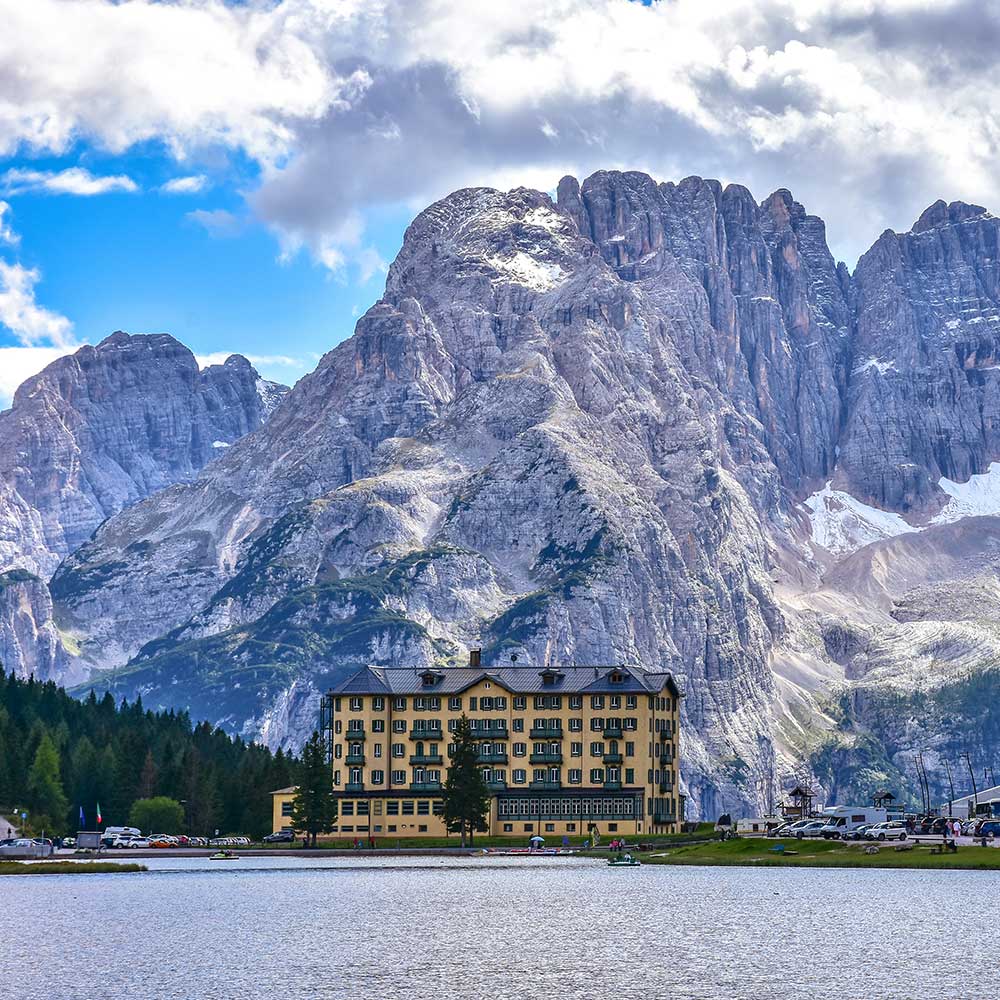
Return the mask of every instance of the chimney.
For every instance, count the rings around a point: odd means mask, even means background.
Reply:
[[[481,666],[481,649],[471,649],[469,655],[469,666],[472,667],[477,668]]]

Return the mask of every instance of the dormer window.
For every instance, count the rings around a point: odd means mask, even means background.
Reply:
[[[620,671],[615,670],[610,675],[610,682],[614,684],[619,684],[623,683],[625,679],[625,675]]]
[[[561,671],[549,668],[545,668],[540,674],[544,686],[545,685],[551,685],[555,683],[565,675]]]
[[[433,687],[442,677],[441,671],[426,670],[420,674],[422,684],[426,687]]]

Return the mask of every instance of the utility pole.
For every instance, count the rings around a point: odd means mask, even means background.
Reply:
[[[948,761],[944,759],[944,763],[948,779],[950,791],[950,802],[949,811],[950,813],[956,798],[950,765]]]
[[[929,789],[926,782],[926,774],[923,763],[922,754],[918,753],[915,757],[918,781],[920,789],[924,816],[930,814]]]
[[[975,777],[971,761],[970,753],[965,753],[960,755],[966,761],[973,789],[973,815],[978,814],[978,791]]]

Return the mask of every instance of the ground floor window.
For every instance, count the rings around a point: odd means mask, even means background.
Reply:
[[[397,831],[397,826],[392,824],[391,824],[389,825],[388,826],[388,832],[392,833]]]
[[[386,814],[394,816],[399,815],[400,810],[398,801],[388,801],[386,804]]]
[[[353,825],[349,826],[345,826],[340,827],[340,831],[346,833],[353,833],[354,829]]]
[[[534,826],[532,823],[524,823],[524,832],[529,832],[527,833],[533,832]]]
[[[503,826],[503,831],[507,833],[513,832],[513,823],[504,823]]]
[[[545,832],[555,832],[555,823],[545,823]]]
[[[618,828],[618,823],[609,823],[608,828],[609,832],[616,832]]]
[[[420,832],[424,833],[428,831],[428,826],[425,824],[422,824],[418,825],[418,832]]]

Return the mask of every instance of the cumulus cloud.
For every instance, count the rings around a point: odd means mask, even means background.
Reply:
[[[996,6],[964,0],[729,0],[724,11],[702,0],[675,0],[644,5],[623,0],[518,0],[472,4],[459,0],[279,0],[267,3],[76,0],[0,0],[5,29],[0,44],[0,152],[24,148],[61,152],[79,135],[115,152],[151,138],[164,141],[182,163],[213,146],[237,149],[261,165],[261,183],[249,200],[253,211],[274,230],[286,256],[305,248],[332,270],[353,262],[361,277],[374,275],[364,224],[370,209],[382,205],[420,205],[461,185],[525,183],[552,189],[563,171],[584,174],[603,167],[639,168],[668,180],[694,173],[747,184],[761,198],[782,185],[829,222],[830,239],[845,258],[853,258],[887,226],[903,229],[938,196],[1000,206],[1000,180],[994,168],[1000,139],[1000,80],[994,72],[1000,17]]]
[[[0,243],[4,243],[15,247],[20,241],[20,237],[13,229],[8,221],[10,213],[10,205],[6,202],[0,200]]]
[[[35,298],[35,286],[42,277],[37,269],[29,269],[20,264],[0,260],[0,324],[6,327],[24,346],[38,346],[44,344],[59,348],[68,349],[75,346],[72,334],[72,324],[69,319],[38,304]]]
[[[208,178],[204,175],[199,174],[174,178],[163,184],[160,189],[163,193],[172,194],[192,194],[202,192],[208,186]]]
[[[302,368],[303,364],[301,359],[283,355],[269,355],[243,354],[254,366]],[[201,369],[211,366],[224,364],[227,359],[237,352],[216,351],[205,354],[195,355]]]
[[[186,218],[203,228],[212,237],[218,239],[232,238],[237,236],[246,228],[246,220],[243,219],[224,209],[207,210],[203,209],[198,209],[187,213]]]
[[[72,347],[44,347],[2,346],[0,350],[0,407],[8,406],[16,390],[25,380],[39,372],[56,359],[72,352]]]
[[[104,176],[95,176],[85,169],[76,166],[58,172],[16,168],[7,170],[0,178],[0,189],[7,197],[33,192],[87,196],[99,195],[117,191],[136,192],[139,186],[129,177],[124,175]]]

